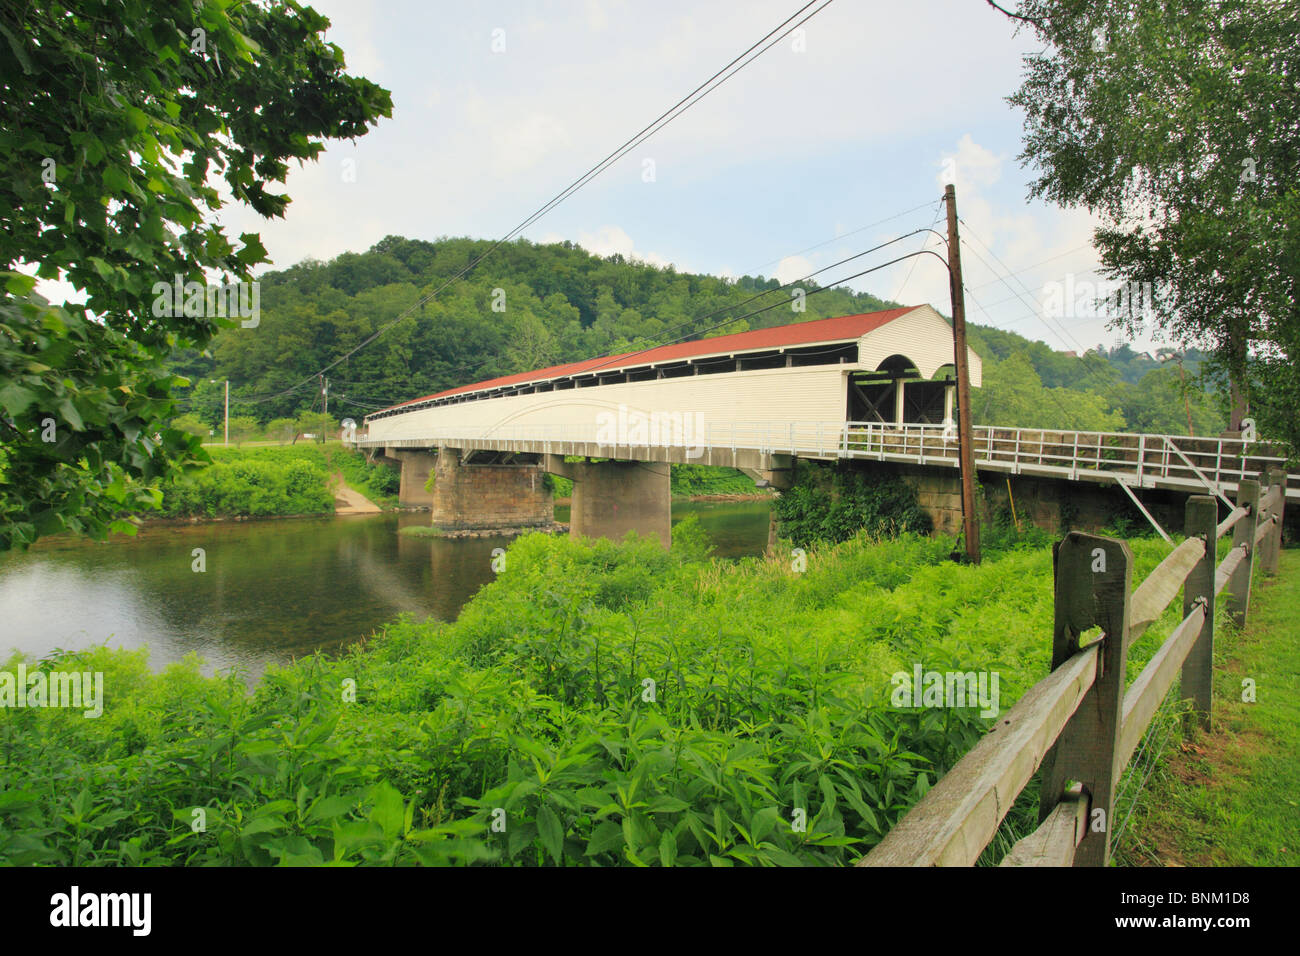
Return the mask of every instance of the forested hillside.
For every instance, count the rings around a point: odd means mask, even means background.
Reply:
[[[806,282],[803,312],[776,279],[745,276],[735,280],[680,272],[614,256],[599,258],[571,243],[541,245],[520,241],[501,246],[462,280],[455,281],[328,373],[330,413],[355,417],[408,398],[491,377],[688,338],[722,334],[891,307],[895,304],[841,287],[825,289]],[[365,253],[346,253],[327,263],[309,260],[262,278],[260,324],[220,332],[207,354],[181,353],[173,367],[195,384],[183,393],[183,409],[211,425],[221,421],[225,379],[231,381],[231,414],[266,422],[322,406],[317,371],[355,348],[441,286],[490,248],[490,242],[470,239],[411,240],[390,236]],[[985,362],[984,386],[974,396],[976,422],[1028,426],[1186,433],[1189,419],[1198,436],[1222,430],[1224,417],[1217,400],[1203,390],[1196,374],[1200,356],[1189,352],[1180,368],[1122,347],[1074,357],[1011,332],[973,325],[970,340]]]

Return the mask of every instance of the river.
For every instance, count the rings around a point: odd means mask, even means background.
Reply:
[[[492,578],[491,551],[510,543],[507,537],[444,539],[399,535],[398,527],[428,523],[427,513],[223,522],[176,526],[145,526],[135,538],[116,537],[101,543],[73,538],[46,538],[25,554],[0,554],[0,666],[15,649],[37,660],[56,649],[74,650],[105,643],[113,647],[148,648],[151,667],[158,669],[193,652],[203,658],[205,674],[238,667],[253,683],[269,663],[282,663],[314,651],[337,652],[402,613],[451,620],[482,585]],[[722,558],[760,554],[766,546],[769,504],[763,500],[738,502],[673,502],[673,522],[695,513]],[[203,571],[195,571],[195,549],[202,549]],[[567,508],[557,508],[557,519],[568,521]]]

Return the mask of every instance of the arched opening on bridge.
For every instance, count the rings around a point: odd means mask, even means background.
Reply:
[[[941,367],[932,380],[924,378],[913,360],[902,354],[893,354],[882,360],[874,371],[856,373],[850,377],[847,413],[848,421],[893,424],[917,423],[940,424],[951,414],[950,393],[952,382],[945,372],[951,372],[951,365]]]

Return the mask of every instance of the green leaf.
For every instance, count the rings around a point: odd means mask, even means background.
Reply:
[[[386,782],[382,782],[371,788],[371,798],[374,804],[369,819],[380,827],[386,840],[390,842],[402,836],[405,817],[404,801],[400,792]]]
[[[597,825],[593,830],[584,855],[593,856],[608,852],[620,850],[625,844],[622,828],[620,824],[610,820],[605,820]]]
[[[558,817],[548,805],[544,804],[539,807],[536,820],[539,836],[545,849],[557,864],[561,861],[563,854],[564,829]]]
[[[71,427],[75,430],[80,431],[84,429],[84,423],[78,410],[69,399],[64,398],[59,404],[58,409],[60,414],[67,423]]]
[[[10,417],[16,418],[22,415],[37,399],[37,392],[13,382],[0,385],[0,405]]]
[[[670,830],[665,830],[661,838],[659,845],[659,854],[661,862],[665,867],[671,867],[675,865],[677,854],[677,842],[674,833]]]
[[[36,277],[13,271],[5,271],[0,274],[4,275],[6,288],[9,293],[18,297],[26,297],[33,291],[36,281]]]

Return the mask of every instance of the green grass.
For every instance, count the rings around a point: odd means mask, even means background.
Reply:
[[[1257,573],[1250,621],[1242,631],[1226,626],[1216,634],[1214,729],[1179,743],[1151,776],[1134,817],[1131,837],[1116,856],[1118,862],[1136,865],[1225,865],[1282,866],[1300,863],[1300,669],[1300,550],[1283,551],[1277,578],[1267,579]],[[1256,702],[1243,702],[1243,679],[1255,680]]]
[[[398,534],[411,537],[428,538],[444,537],[446,534],[439,529],[424,525],[409,525],[399,529]]]

